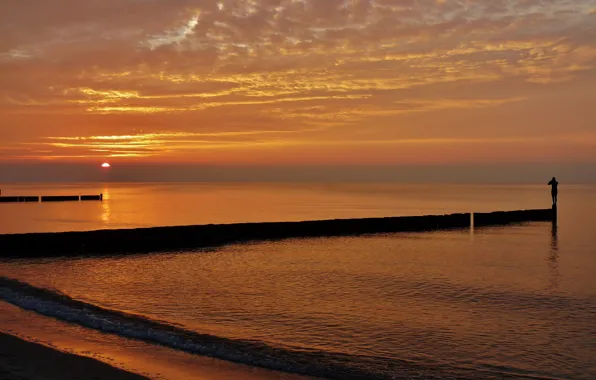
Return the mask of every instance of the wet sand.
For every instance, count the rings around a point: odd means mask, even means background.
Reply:
[[[28,342],[10,335],[0,333],[0,380],[54,380],[99,379],[134,380],[148,379],[143,376],[127,372],[90,358],[64,353],[39,344]]]

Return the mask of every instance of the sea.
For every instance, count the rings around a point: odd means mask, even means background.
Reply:
[[[375,234],[346,237],[295,239],[229,245],[196,250],[99,257],[20,259],[3,257],[0,246],[0,331],[67,352],[92,357],[117,367],[156,379],[548,379],[596,379],[596,185],[560,185],[557,223],[535,222],[506,226],[414,233]],[[547,208],[552,204],[547,184],[525,184],[267,183],[157,183],[47,184],[2,184],[2,195],[61,195],[104,194],[103,202],[0,204],[0,230],[1,234],[135,228],[154,226],[273,221],[288,221],[479,212]]]

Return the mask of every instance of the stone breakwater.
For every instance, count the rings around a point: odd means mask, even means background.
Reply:
[[[401,232],[420,232],[437,230],[460,229],[474,227],[490,226],[529,222],[556,221],[556,209],[542,209],[483,213],[467,213],[440,215],[326,220],[291,222],[275,222],[182,226],[52,233],[7,234],[0,236],[0,257],[45,257],[103,255],[130,253],[142,253],[196,249],[250,241],[287,239],[292,238],[326,237]]]

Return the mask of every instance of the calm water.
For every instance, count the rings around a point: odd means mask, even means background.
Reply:
[[[510,185],[406,185],[384,184],[245,184],[224,183],[212,184],[179,183],[175,184],[89,184],[54,185],[48,184],[2,185],[2,195],[59,195],[104,194],[104,202],[41,203],[27,204],[0,204],[0,215],[10,215],[10,218],[0,218],[0,233],[46,232],[195,224],[326,219],[341,218],[437,214],[463,212],[477,212],[550,207],[550,195],[547,185],[514,186]],[[593,201],[595,187],[567,186],[561,196],[561,202],[574,204],[587,196]]]
[[[80,340],[93,340],[93,348],[110,346],[114,339],[135,338],[129,342],[146,342],[143,351],[154,349],[157,369],[164,378],[189,378],[190,371],[166,372],[167,363],[186,369],[202,356],[187,354],[193,352],[242,363],[310,375],[337,378],[506,378],[595,379],[596,373],[596,237],[593,220],[596,209],[596,187],[575,186],[562,188],[558,229],[548,223],[459,231],[316,239],[302,239],[228,246],[211,250],[125,257],[70,259],[0,261],[0,298],[13,304],[0,320],[0,329],[26,333],[41,341],[64,345],[64,339],[43,331],[58,330]],[[125,226],[266,220],[289,220],[530,208],[548,206],[548,190],[541,186],[496,186],[311,185],[299,187],[280,185],[174,185],[110,186],[108,200],[102,204],[70,204],[63,207],[81,212],[70,219],[53,213],[42,204],[32,206],[17,229],[5,221],[2,227],[5,231],[68,229],[118,228]],[[21,309],[34,310],[43,315],[26,327],[20,321],[33,319]],[[37,287],[31,288],[7,279],[16,279]],[[56,320],[69,322],[57,327]],[[100,211],[108,207],[108,218]]]

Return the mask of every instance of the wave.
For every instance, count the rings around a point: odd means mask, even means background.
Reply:
[[[36,312],[43,315],[104,332],[165,346],[187,352],[260,367],[292,373],[334,379],[395,379],[414,378],[435,379],[520,378],[538,378],[528,374],[512,373],[508,371],[488,371],[477,368],[460,368],[438,363],[423,364],[381,357],[345,354],[318,350],[276,347],[257,341],[230,339],[206,334],[202,334],[163,322],[149,319],[141,316],[108,309],[74,299],[58,292],[35,287],[26,283],[0,276],[0,299],[24,309]]]

